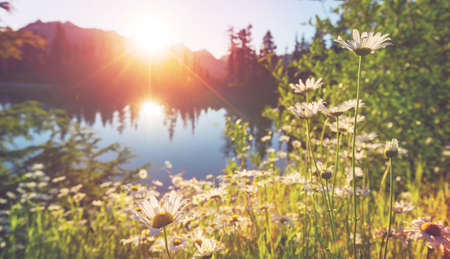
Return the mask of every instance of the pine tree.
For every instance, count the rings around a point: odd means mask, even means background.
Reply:
[[[266,57],[269,55],[275,55],[275,51],[277,47],[274,42],[273,37],[270,30],[268,30],[264,36],[262,46],[260,50],[260,57]]]
[[[63,64],[66,60],[67,55],[66,55],[68,48],[68,43],[64,29],[61,24],[58,23],[56,29],[55,36],[51,45],[50,56],[50,63],[54,64],[55,65],[59,65]]]

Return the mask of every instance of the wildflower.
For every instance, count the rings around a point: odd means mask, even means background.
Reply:
[[[181,215],[181,211],[186,207],[186,201],[177,192],[171,191],[163,196],[159,202],[157,200],[155,196],[151,195],[146,199],[140,202],[140,206],[135,209],[136,218],[145,224],[152,229],[160,229],[180,219]]]
[[[237,222],[243,221],[246,219],[238,215],[232,215],[228,220],[229,223],[232,224],[239,223]]]
[[[0,204],[6,204],[7,202],[7,200],[3,198],[0,198]]]
[[[214,189],[210,189],[206,194],[207,199],[212,200],[219,199],[219,200],[226,194],[225,189],[221,188],[212,188]]]
[[[40,171],[35,171],[33,175],[34,178],[39,178],[45,176],[44,172]]]
[[[295,93],[301,93],[305,92],[309,90],[313,90],[318,88],[322,86],[322,78],[320,78],[317,80],[316,80],[313,78],[309,78],[304,82],[301,81],[303,80],[299,79],[299,84],[290,84],[290,88],[291,86],[292,90],[293,88]]]
[[[269,148],[265,150],[267,151],[265,152],[270,153],[275,153],[275,149],[273,148]]]
[[[202,239],[200,244],[196,242],[194,245],[197,249],[197,251],[194,255],[194,258],[211,258],[213,254],[223,249],[223,247],[219,242],[214,239],[205,238],[203,239]]]
[[[67,178],[64,176],[60,176],[62,177],[57,177],[53,179],[52,180],[53,183],[57,183],[65,180]]]
[[[399,214],[401,213],[405,213],[411,211],[415,208],[412,203],[408,203],[401,201],[399,202],[395,202],[393,209],[394,211],[395,212]]]
[[[281,180],[283,183],[288,185],[293,184],[303,184],[307,181],[306,180],[299,172],[296,172],[288,174],[282,176],[281,179]]]
[[[256,204],[257,205],[259,205],[256,207],[256,211],[258,214],[265,213],[266,213],[271,210],[274,209],[274,205],[269,203],[264,203],[262,204],[258,204],[260,205]]]
[[[74,198],[75,202],[79,202],[83,199],[85,198],[86,194],[84,193],[76,193],[73,198]]]
[[[60,198],[65,196],[69,194],[69,189],[67,188],[63,188],[59,190],[59,193],[57,197]]]
[[[330,179],[332,175],[331,171],[325,170],[327,171],[322,171],[321,174],[321,178],[325,179],[326,180]]]
[[[31,170],[35,171],[42,170],[44,168],[43,164],[39,163],[38,164],[34,164],[31,169]]]
[[[364,188],[357,187],[356,191],[356,195],[359,196],[366,196],[370,194],[370,189],[367,187],[362,187]],[[353,195],[353,189],[350,187],[346,187],[345,190],[346,191],[351,195]]]
[[[9,191],[5,194],[11,199],[13,199],[17,196],[15,194]]]
[[[345,41],[339,36],[336,42],[342,45],[342,47],[347,49],[353,52],[359,56],[365,56],[379,49],[384,48],[392,44],[390,40],[389,34],[381,35],[381,33],[368,32],[364,32],[360,35],[359,30],[353,29],[353,40]]]
[[[101,188],[105,188],[109,187],[112,183],[113,182],[108,181],[106,182],[105,182],[101,184],[100,185]]]
[[[270,140],[271,138],[271,136],[267,135],[265,137],[264,135],[261,139],[262,142],[266,142]]]
[[[37,186],[36,182],[29,182],[25,184],[27,185],[26,186],[29,188],[35,188]]]
[[[172,167],[172,165],[170,161],[166,160],[165,162],[164,160],[164,164],[167,169],[171,169]]]
[[[293,129],[292,126],[289,125],[285,125],[280,128],[284,131],[287,132],[293,131],[291,130]]]
[[[144,169],[140,169],[138,173],[139,178],[144,179],[146,179],[148,175],[147,171]]]
[[[450,229],[449,227],[434,223],[432,223],[430,218],[420,218],[413,221],[411,227],[407,231],[412,239],[419,240],[423,239],[427,241],[430,247],[438,248],[442,245],[447,249],[450,249],[450,241],[446,238],[450,237]]]
[[[322,189],[319,185],[313,184],[309,184],[304,186],[304,190],[314,193],[315,192],[321,192],[322,190]]]
[[[82,184],[77,184],[79,185],[73,186],[74,187],[70,188],[70,192],[75,193],[76,193],[82,188]]]
[[[283,151],[278,151],[277,153],[280,158],[286,158],[287,157],[287,153]]]
[[[301,146],[301,142],[297,140],[294,140],[292,143],[293,147],[296,148],[300,148]]]
[[[178,237],[170,237],[168,241],[168,248],[170,253],[174,253],[180,250],[184,250],[186,249],[188,245],[186,239]],[[155,246],[160,250],[163,251],[164,247],[164,240],[159,239]]]
[[[337,106],[328,107],[324,106],[322,106],[320,112],[321,112],[325,115],[335,117],[337,117],[341,115],[345,112],[350,110],[356,107],[356,100],[348,100]],[[359,103],[359,107],[362,107],[364,104],[361,100]]]
[[[391,158],[397,155],[398,153],[398,140],[396,139],[392,139],[392,141],[388,141],[386,144],[384,153],[387,158]]]
[[[51,204],[48,206],[48,210],[53,211],[54,211],[62,209],[60,205],[55,204]]]
[[[158,180],[156,180],[152,181],[153,184],[160,187],[164,185],[163,184],[162,182]]]
[[[288,142],[290,138],[289,137],[289,136],[284,135],[280,137],[280,141],[283,142]]]
[[[279,223],[283,225],[288,225],[292,227],[294,226],[293,221],[294,219],[291,217],[283,215],[284,216],[282,216],[278,214],[274,214],[272,217],[272,221],[275,222]]]
[[[322,110],[324,106],[324,102],[322,100],[318,100],[320,101],[309,103],[296,103],[295,106],[292,106],[288,108],[293,114],[300,118],[307,119],[311,118],[312,117],[320,111],[318,110]]]
[[[100,200],[94,200],[93,202],[92,200],[92,205],[98,207],[102,206],[102,201]]]

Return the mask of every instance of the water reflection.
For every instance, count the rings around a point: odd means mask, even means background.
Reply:
[[[222,98],[201,87],[185,89],[181,87],[176,89],[152,89],[151,93],[131,96],[103,96],[97,93],[87,95],[77,94],[66,94],[50,91],[46,93],[41,92],[28,94],[10,92],[0,95],[0,104],[7,105],[22,102],[28,100],[36,100],[42,102],[47,108],[60,108],[64,110],[76,121],[90,128],[102,139],[102,144],[106,145],[116,142],[122,145],[131,147],[131,151],[138,156],[130,163],[130,169],[148,162],[152,163],[151,176],[164,182],[164,161],[169,160],[174,166],[173,171],[184,171],[186,177],[203,177],[210,173],[218,173],[225,167],[226,159],[234,155],[232,142],[224,134],[226,117],[230,116],[235,120],[239,118],[249,122],[250,131],[254,138],[254,150],[259,152],[263,158],[270,143],[260,141],[271,127],[271,121],[260,116],[265,106],[274,106],[277,98],[272,91],[263,91],[259,89],[229,89],[218,91]],[[257,91],[259,98],[254,98]]]
[[[145,118],[150,120],[154,117],[160,117],[163,115],[163,111],[161,105],[151,100],[145,100],[141,102],[140,107],[140,111],[139,116],[141,117],[145,117]]]

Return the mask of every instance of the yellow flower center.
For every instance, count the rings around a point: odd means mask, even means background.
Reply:
[[[182,244],[182,241],[180,239],[177,239],[173,240],[172,244],[175,246],[178,246]]]
[[[220,195],[214,194],[215,195],[211,195],[210,198],[211,199],[220,199]]]
[[[138,191],[139,187],[137,185],[133,185],[132,187],[131,185],[131,190],[134,191]]]
[[[356,48],[354,52],[359,56],[365,56],[371,53],[371,49],[369,48],[358,48],[357,50]]]
[[[168,225],[174,221],[174,216],[167,212],[163,212],[159,214],[158,214],[153,218],[151,226],[154,228],[160,228],[164,227]]]
[[[202,240],[200,239],[198,239],[193,242],[198,245],[200,248],[202,244]]]
[[[287,224],[289,221],[289,219],[283,216],[283,217],[280,218],[280,223],[285,224]]]
[[[430,235],[437,236],[437,237],[441,236],[441,231],[438,225],[430,222],[426,222],[420,226],[420,229]]]
[[[313,185],[312,184],[311,189],[315,191],[319,190],[320,187],[317,185]]]
[[[267,210],[268,208],[268,206],[266,205],[261,205],[259,209],[262,210]]]
[[[236,215],[232,215],[234,216],[231,216],[230,223],[234,223],[238,222],[239,218],[240,217]]]

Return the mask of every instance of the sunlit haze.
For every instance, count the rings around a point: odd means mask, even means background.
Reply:
[[[317,1],[295,0],[275,1],[269,0],[229,1],[207,1],[195,0],[189,1],[175,0],[170,2],[159,0],[117,0],[113,1],[101,0],[90,1],[86,0],[70,1],[47,0],[35,1],[22,1],[12,1],[14,9],[12,13],[3,15],[0,22],[17,29],[35,21],[39,19],[44,22],[53,21],[69,21],[81,27],[88,28],[96,28],[116,31],[120,34],[131,38],[135,37],[136,29],[143,32],[137,38],[139,43],[148,46],[147,50],[153,51],[162,47],[165,43],[160,40],[150,42],[149,38],[156,34],[166,37],[164,30],[168,27],[171,43],[182,43],[192,50],[207,49],[218,58],[227,53],[228,41],[226,32],[229,27],[242,28],[253,23],[253,46],[259,49],[264,33],[268,30],[272,30],[278,53],[283,54],[286,49],[292,51],[296,33],[300,39],[304,33],[306,39],[311,38],[314,32],[314,27],[306,23],[317,14],[321,17],[328,17],[330,7],[335,6],[335,1]],[[151,21],[149,30],[145,30],[145,21]],[[153,22],[153,17],[159,17],[155,20],[165,22]],[[136,25],[143,20],[142,27]]]
[[[170,28],[167,21],[157,17],[146,17],[146,18],[135,22],[130,29],[134,31],[132,37],[133,42],[138,49],[144,54],[149,55],[154,55],[158,54],[169,47],[171,43],[170,40]]]

